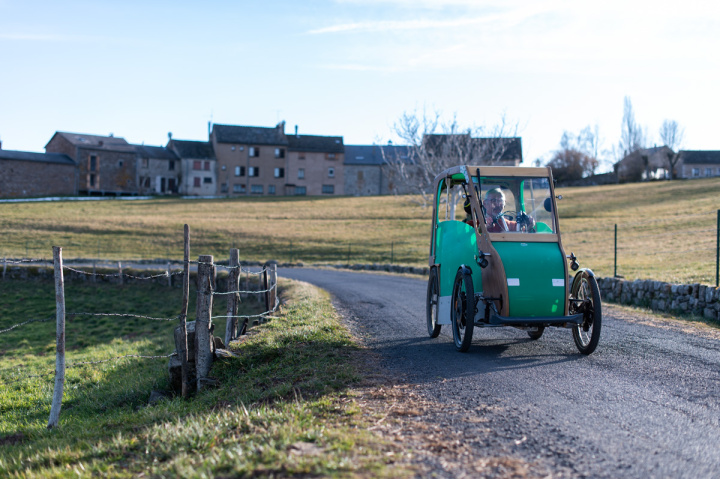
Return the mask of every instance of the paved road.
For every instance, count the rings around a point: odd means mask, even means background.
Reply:
[[[449,326],[444,326],[440,338],[428,338],[425,323],[425,280],[385,275],[330,270],[280,269],[280,276],[308,281],[332,293],[337,308],[347,320],[357,325],[367,345],[381,353],[386,371],[416,387],[424,396],[467,413],[442,420],[458,429],[462,439],[475,447],[479,455],[503,455],[518,458],[556,477],[720,477],[720,334],[716,331],[705,331],[673,321],[649,324],[641,314],[633,315],[605,304],[603,331],[598,351],[588,357],[577,353],[570,330],[550,328],[539,341],[530,341],[525,332],[511,328],[476,329],[472,347],[466,355],[455,351]],[[478,411],[480,421],[468,422],[467,412]]]

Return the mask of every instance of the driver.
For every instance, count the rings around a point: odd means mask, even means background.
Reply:
[[[510,220],[503,216],[503,210],[505,206],[505,196],[500,188],[495,188],[490,190],[485,194],[485,198],[483,204],[486,214],[486,221],[487,231],[492,233],[503,232],[514,232],[521,231],[522,226],[527,226],[527,231],[533,231],[535,224],[535,220],[521,212],[517,222]]]

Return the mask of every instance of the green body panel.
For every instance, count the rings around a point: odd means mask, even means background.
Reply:
[[[494,242],[493,245],[500,255],[508,281],[509,317],[552,317],[564,315],[565,299],[565,279],[564,259],[557,243],[548,243]]]
[[[436,232],[436,253],[435,262],[440,264],[440,296],[451,296],[454,278],[460,265],[464,264],[472,269],[473,285],[476,291],[482,291],[482,282],[480,268],[474,261],[478,251],[474,228],[467,224],[460,221],[443,221],[438,224]]]

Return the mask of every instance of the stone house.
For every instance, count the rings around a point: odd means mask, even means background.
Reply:
[[[405,146],[386,145],[382,147],[378,145],[345,145],[344,175],[345,194],[356,196],[383,195],[392,193],[394,186],[387,170],[388,168],[383,155],[405,161],[409,160],[409,149]]]
[[[180,140],[170,139],[166,148],[170,150],[179,158],[180,166],[179,193],[183,195],[196,196],[209,196],[217,194],[217,163],[211,142]]]
[[[53,195],[78,195],[78,179],[76,163],[68,155],[60,153],[42,153],[8,150],[0,150],[0,198],[14,198]]]
[[[177,194],[179,190],[181,171],[181,166],[179,157],[170,149],[163,147],[139,145],[134,145],[137,153],[137,183],[138,193],[143,195],[152,194],[164,195],[171,194]]]
[[[213,124],[210,134],[210,140],[217,162],[217,175],[218,187],[215,194],[232,196],[243,195],[282,195],[286,181],[288,140],[284,132],[285,123],[281,122],[275,128]]]
[[[286,170],[287,176],[284,193],[286,195],[345,195],[344,168],[345,151],[342,136],[328,136],[298,135],[296,130],[296,134],[287,137],[288,143],[288,161]]]
[[[66,155],[75,161],[78,169],[78,193],[110,195],[138,194],[137,179],[137,153],[135,147],[122,138],[111,136],[102,136],[65,132],[56,132],[45,147],[46,153],[57,153]]]
[[[679,153],[679,160],[676,168],[678,173],[677,178],[696,178],[720,176],[720,151],[704,150],[705,151],[689,150],[681,150]]]
[[[614,166],[614,170],[620,183],[629,182],[647,181],[657,179],[670,179],[670,168],[669,157],[675,154],[668,146],[660,146],[662,147],[643,148],[628,154]],[[678,165],[676,164],[674,169],[675,171],[675,177],[679,177],[678,172]]]

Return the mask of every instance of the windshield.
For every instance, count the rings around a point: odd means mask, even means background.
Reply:
[[[548,178],[500,177],[481,177],[479,179],[479,190],[483,213],[488,232],[495,233],[513,233],[517,232],[534,233],[556,233],[555,216],[552,211],[552,201],[550,187]]]

